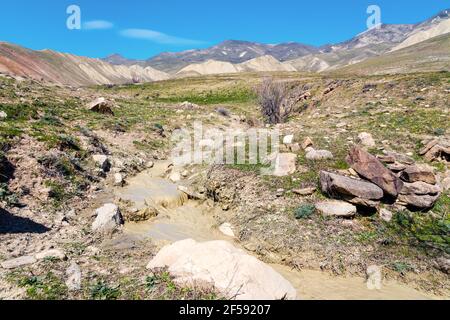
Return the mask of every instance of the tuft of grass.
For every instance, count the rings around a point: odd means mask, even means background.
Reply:
[[[27,298],[31,300],[61,300],[66,298],[68,289],[64,283],[57,277],[51,272],[50,272],[43,276],[24,276],[18,280],[19,287],[25,288],[26,292]]]
[[[102,281],[99,281],[91,287],[90,291],[90,295],[91,299],[96,300],[116,300],[120,297],[121,293],[118,287],[112,287]]]

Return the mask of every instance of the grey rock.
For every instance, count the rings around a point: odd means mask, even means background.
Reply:
[[[372,200],[380,200],[384,194],[382,189],[376,185],[372,183],[348,177],[335,174],[330,172],[322,171],[320,174],[320,180],[322,191],[332,197],[339,198],[344,197],[355,197],[363,199]]]
[[[1,266],[5,269],[13,269],[28,265],[33,264],[37,262],[37,259],[33,256],[23,256],[21,257],[5,261],[1,263]]]
[[[119,209],[117,205],[111,203],[107,204],[100,208],[95,211],[96,218],[92,225],[92,230],[98,232],[109,232],[115,230],[119,226],[123,224],[123,219]]]

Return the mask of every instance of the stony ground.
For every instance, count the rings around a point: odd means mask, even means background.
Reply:
[[[117,172],[125,180],[156,162],[168,158],[172,131],[198,120],[210,126],[228,126],[232,120],[216,111],[219,107],[228,111],[233,119],[248,127],[263,124],[252,89],[262,77],[252,74],[174,80],[144,85],[75,89],[44,85],[34,82],[0,78],[0,110],[7,114],[0,122],[1,167],[0,262],[24,256],[33,263],[12,269],[0,268],[0,298],[56,299],[65,298],[101,299],[131,299],[216,298],[220,296],[212,290],[179,287],[165,271],[152,275],[145,267],[157,250],[153,243],[121,239],[121,231],[106,235],[90,231],[95,210],[111,199],[110,188],[116,181]],[[433,208],[424,212],[386,204],[380,206],[393,214],[392,221],[386,222],[376,213],[359,213],[351,219],[327,218],[306,209],[328,197],[320,191],[318,183],[321,169],[352,175],[345,158],[361,132],[370,133],[376,143],[367,150],[378,156],[386,151],[394,151],[432,167],[443,189],[449,168],[447,161],[429,161],[419,154],[426,141],[432,139],[448,140],[450,83],[448,72],[363,78],[303,76],[277,74],[271,75],[306,94],[289,120],[277,127],[286,135],[293,135],[293,142],[301,144],[308,136],[313,140],[315,148],[331,151],[334,159],[310,161],[301,147],[282,146],[297,155],[297,171],[287,177],[260,176],[259,165],[216,166],[207,169],[207,178],[195,180],[198,188],[206,188],[212,200],[227,211],[217,222],[231,222],[242,245],[266,262],[279,263],[295,268],[318,269],[338,275],[349,274],[364,275],[368,265],[380,265],[386,277],[407,283],[424,291],[448,297],[449,287],[448,275],[450,206],[448,189],[444,190]],[[112,102],[113,116],[87,110],[86,104],[100,96]],[[72,288],[79,271],[82,275],[79,291]],[[106,155],[112,169],[106,171],[101,155]],[[45,255],[35,262],[35,255],[53,249],[58,251]],[[306,188],[313,190],[301,196],[297,190]],[[185,100],[197,105],[182,104]]]

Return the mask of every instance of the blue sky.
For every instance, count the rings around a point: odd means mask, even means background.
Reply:
[[[92,57],[103,57],[113,53],[119,53],[130,58],[145,59],[164,51],[176,51],[207,47],[228,39],[255,41],[265,43],[276,43],[293,41],[316,45],[320,45],[344,41],[365,30],[367,17],[366,10],[369,5],[376,4],[382,9],[382,23],[416,23],[426,19],[442,10],[450,7],[450,0],[340,0],[258,0],[126,0],[39,0],[16,0],[14,1],[2,1],[0,8],[0,41],[11,42],[34,49],[42,49],[47,48]],[[81,12],[82,30],[68,30],[65,22],[69,16],[66,12],[67,7],[72,4],[80,6]]]

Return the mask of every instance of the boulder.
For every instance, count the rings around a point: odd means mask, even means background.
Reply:
[[[0,111],[0,120],[4,120],[7,119],[8,115],[3,111]]]
[[[2,268],[7,269],[13,269],[17,268],[36,263],[37,261],[37,259],[33,256],[23,256],[21,257],[5,261],[1,263]]]
[[[306,159],[309,160],[313,161],[320,160],[332,159],[333,158],[333,154],[330,151],[326,150],[317,150],[313,149],[306,153]]]
[[[111,164],[107,156],[106,155],[96,154],[97,155],[93,155],[92,158],[98,167],[100,167],[104,172],[108,172],[110,170],[111,166]]]
[[[320,202],[315,205],[317,211],[324,216],[350,217],[354,217],[357,212],[357,208],[353,205],[343,201],[337,201],[333,200],[331,201],[326,201]]]
[[[321,187],[323,192],[334,198],[353,198],[355,197],[370,200],[380,200],[384,194],[382,189],[376,185],[372,183],[336,174],[324,171],[320,171],[320,181]]]
[[[432,168],[426,165],[415,165],[411,166],[407,166],[403,171],[400,177],[403,180],[410,183],[419,182],[424,182],[430,184],[435,184],[438,182],[437,181]]]
[[[92,225],[92,230],[96,232],[110,232],[114,230],[119,226],[123,224],[123,219],[119,209],[117,205],[110,203],[100,208],[95,211],[96,218]]]
[[[376,145],[375,141],[370,133],[362,132],[364,133],[360,133],[358,136],[357,142],[363,146],[371,148],[376,146]]]
[[[424,210],[432,208],[435,204],[439,198],[440,195],[423,195],[410,194],[406,195],[401,195],[398,197],[398,201],[407,205],[408,206],[419,209],[424,209]]]
[[[406,195],[410,194],[421,195],[436,195],[440,193],[441,189],[438,185],[434,185],[430,184],[420,181],[412,183],[404,183],[404,185],[401,191],[401,194]]]
[[[225,241],[213,241],[200,243],[188,238],[165,247],[148,264],[147,269],[153,270],[167,267],[169,273],[175,278],[175,282],[185,285],[196,286],[205,284],[212,285],[229,299],[244,300],[263,300],[296,299],[296,291],[290,283],[270,267],[242,250]]]
[[[402,181],[391,171],[386,168],[376,157],[357,147],[353,147],[350,152],[347,158],[347,161],[358,174],[380,187],[386,194],[392,197],[397,197],[403,186]]]
[[[297,155],[292,153],[279,153],[276,157],[275,162],[275,166],[273,174],[274,175],[279,177],[291,175],[291,174],[295,173],[296,169]]]
[[[112,109],[113,107],[113,103],[109,101],[108,101],[104,98],[102,97],[95,100],[88,104],[87,109],[94,112],[104,114],[110,115],[114,115],[114,113]]]

